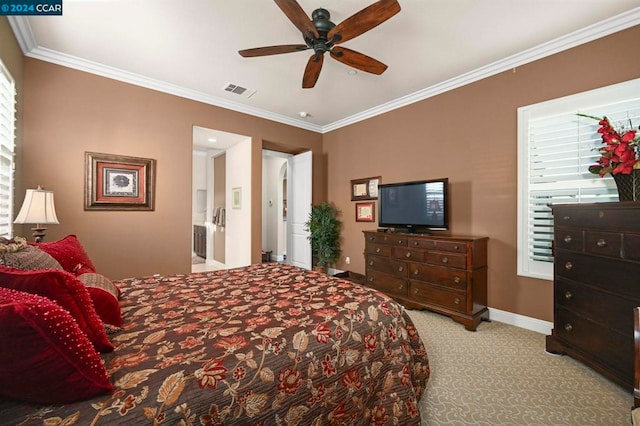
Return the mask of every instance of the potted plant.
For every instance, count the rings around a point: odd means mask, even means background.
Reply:
[[[310,240],[312,252],[316,260],[316,265],[315,270],[320,270],[325,272],[328,265],[333,264],[337,261],[340,255],[339,236],[341,223],[338,219],[339,211],[331,204],[325,201],[318,205],[312,206],[308,221],[305,224],[305,229],[310,232],[308,239]]]

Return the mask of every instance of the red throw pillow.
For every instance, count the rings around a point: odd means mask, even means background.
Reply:
[[[78,325],[99,352],[111,352],[114,348],[107,336],[104,326],[100,320],[92,303],[87,287],[72,274],[62,270],[32,270],[26,271],[10,268],[0,267],[0,286],[39,295],[50,299],[69,312],[75,319]]]
[[[68,235],[62,239],[51,242],[35,243],[33,244],[50,255],[59,262],[63,269],[76,275],[89,272],[97,272],[94,266],[79,240],[75,235]]]
[[[118,299],[118,288],[107,278],[100,274],[94,273],[86,273],[78,276],[78,278],[87,288],[92,300],[95,309],[98,315],[103,322],[117,327],[122,327],[122,322],[121,311]]]
[[[100,357],[71,315],[57,304],[49,299],[37,295],[4,288],[0,288],[0,368],[0,395],[14,399],[46,404],[63,404],[87,399],[114,390]]]

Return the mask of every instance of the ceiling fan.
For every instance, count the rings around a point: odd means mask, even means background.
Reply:
[[[296,0],[273,0],[288,18],[302,33],[305,44],[295,44],[271,46],[240,50],[239,54],[244,57],[254,57],[297,52],[310,49],[314,51],[307,64],[304,72],[302,84],[302,88],[310,88],[314,87],[321,71],[324,58],[324,53],[329,52],[331,57],[351,67],[367,72],[379,75],[387,69],[387,65],[362,53],[342,47],[335,46],[356,37],[386,21],[400,11],[400,6],[397,0],[380,0],[358,12],[337,25],[330,21],[330,14],[326,9],[320,8],[313,11],[310,19]]]

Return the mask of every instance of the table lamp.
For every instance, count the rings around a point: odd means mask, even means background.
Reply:
[[[19,224],[35,224],[36,226],[32,228],[34,238],[36,243],[40,242],[44,239],[47,228],[41,226],[44,224],[59,224],[55,211],[54,198],[54,193],[39,186],[37,189],[27,189],[24,201],[14,223]]]

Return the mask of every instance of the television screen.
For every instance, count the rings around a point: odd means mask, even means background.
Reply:
[[[389,184],[383,184],[379,186],[379,225],[383,227],[394,227],[406,228],[410,231],[421,229],[443,230],[448,228],[448,178]]]

